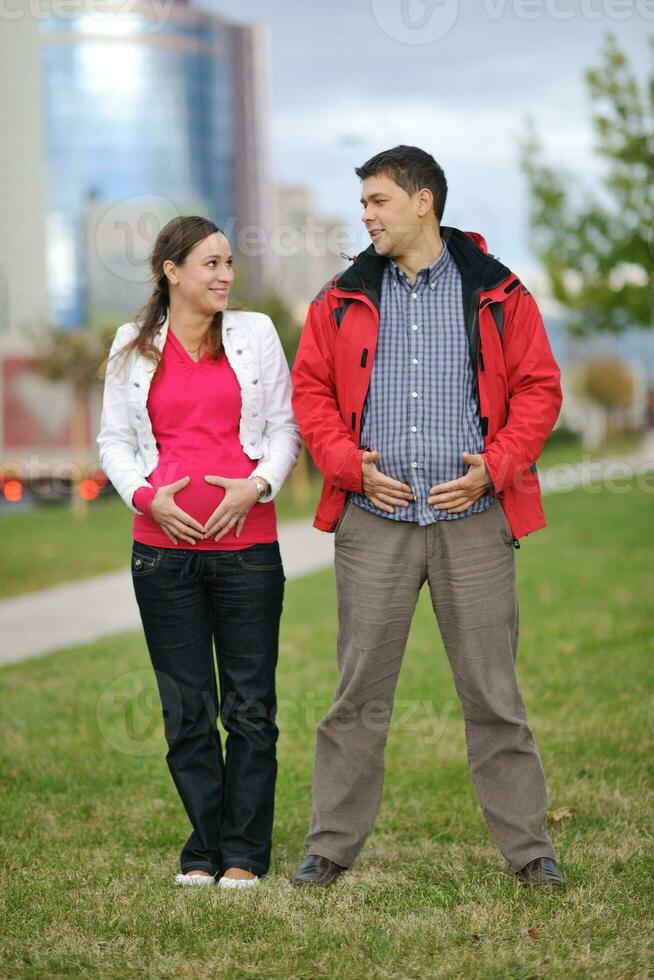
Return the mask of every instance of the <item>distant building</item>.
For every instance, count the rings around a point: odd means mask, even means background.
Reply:
[[[48,322],[72,330],[90,318],[128,316],[147,296],[145,258],[161,225],[175,214],[202,213],[227,229],[238,258],[238,231],[246,226],[270,230],[268,151],[268,36],[264,27],[237,25],[183,3],[120,3],[110,12],[106,0],[94,10],[93,2],[67,6],[42,0],[38,7],[5,11],[0,39],[0,140],[0,227],[0,350],[15,347],[19,336]],[[243,262],[249,292],[256,294],[266,278],[266,249]]]
[[[311,191],[305,186],[279,184],[274,189],[274,224],[269,243],[271,275],[275,289],[293,310],[299,319],[303,320],[310,302],[328,280],[348,266],[349,262],[341,253],[351,256],[361,250],[355,230],[333,218],[317,213]]]

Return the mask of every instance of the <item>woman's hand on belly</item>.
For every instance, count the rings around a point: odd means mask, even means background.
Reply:
[[[193,545],[204,537],[204,529],[201,523],[181,509],[175,502],[174,495],[188,485],[190,478],[187,476],[173,483],[159,487],[152,501],[150,512],[152,517],[162,528],[170,540],[177,546],[179,538]]]
[[[215,540],[220,541],[230,530],[235,529],[236,537],[239,537],[248,514],[258,499],[257,488],[253,481],[246,479],[229,479],[211,475],[206,475],[205,480],[210,484],[223,488],[226,492],[224,498],[208,520],[204,528],[204,535],[205,539],[215,535]]]

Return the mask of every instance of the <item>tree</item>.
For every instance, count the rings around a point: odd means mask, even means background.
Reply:
[[[230,306],[240,307],[267,314],[272,320],[280,337],[288,363],[292,365],[298,346],[302,328],[289,305],[273,288],[268,288],[254,300],[247,294],[243,278],[238,267],[230,299]]]
[[[234,305],[266,314],[272,319],[280,338],[289,366],[293,363],[297,350],[301,333],[301,326],[286,302],[274,289],[269,288],[255,300],[248,298],[242,277],[237,269],[232,295],[234,299]],[[297,463],[290,476],[291,492],[294,503],[299,506],[305,506],[311,500],[311,460],[304,445]]]
[[[89,437],[88,423],[91,393],[101,379],[100,367],[105,360],[115,327],[99,326],[86,326],[72,332],[51,328],[38,336],[38,353],[34,370],[50,380],[67,382],[72,389],[74,402],[73,413],[71,420],[71,450],[74,469],[73,486],[73,509],[77,515],[84,516],[87,510],[86,502],[80,494],[80,484],[89,465],[88,453]]]
[[[583,381],[584,393],[605,411],[609,438],[613,437],[622,430],[621,410],[627,409],[633,404],[635,396],[635,384],[633,375],[627,366],[618,357],[600,357],[590,361],[586,366]]]
[[[532,127],[522,147],[522,164],[530,192],[530,219],[534,250],[544,264],[553,297],[569,310],[566,325],[571,333],[582,335],[601,331],[617,333],[632,325],[652,327],[654,300],[654,86],[654,70],[641,87],[612,34],[607,36],[601,65],[586,72],[585,78],[596,109],[593,119],[597,154],[605,165],[601,185],[595,189],[586,187],[578,192],[574,179],[544,162],[543,147]]]

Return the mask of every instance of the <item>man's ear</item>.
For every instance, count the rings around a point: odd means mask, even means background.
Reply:
[[[423,217],[430,213],[433,209],[434,201],[432,192],[427,188],[423,188],[418,193],[418,216]]]

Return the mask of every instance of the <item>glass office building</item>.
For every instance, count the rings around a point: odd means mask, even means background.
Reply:
[[[112,15],[88,12],[72,16],[44,16],[38,23],[42,75],[45,166],[45,263],[51,319],[59,327],[71,330],[91,317],[130,307],[145,297],[148,272],[144,260],[159,227],[175,213],[202,213],[223,227],[233,227],[233,222],[265,224],[265,217],[257,211],[257,202],[265,198],[258,185],[266,180],[265,125],[247,133],[247,148],[241,130],[257,85],[244,65],[266,49],[257,42],[257,27],[234,25],[179,2],[156,6],[146,3],[117,5]],[[241,158],[247,149],[247,167]],[[265,64],[257,69],[265,76]]]

